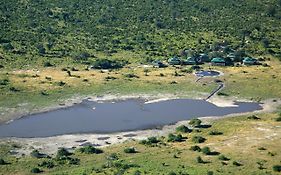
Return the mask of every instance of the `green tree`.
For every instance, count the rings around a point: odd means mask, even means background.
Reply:
[[[195,127],[199,127],[201,125],[202,121],[199,119],[191,119],[189,123],[191,126]]]

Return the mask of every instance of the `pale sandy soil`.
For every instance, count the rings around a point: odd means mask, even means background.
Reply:
[[[183,124],[187,125],[189,121],[181,121],[173,125],[164,126],[163,128],[159,129],[153,129],[137,131],[126,132],[107,134],[86,134],[64,135],[51,137],[41,138],[10,138],[0,139],[0,143],[4,143],[11,142],[20,144],[22,148],[15,151],[19,153],[16,155],[27,154],[34,149],[37,149],[44,153],[51,154],[55,153],[59,147],[63,147],[70,148],[82,146],[84,144],[91,144],[102,147],[114,144],[118,144],[126,141],[133,140],[141,140],[151,136],[165,136],[169,133],[174,132],[176,127]],[[163,94],[158,96],[123,96],[111,95],[100,97],[91,97],[91,100],[98,101],[123,99],[134,98],[143,98],[148,100],[147,104],[165,100],[180,98],[169,94]],[[281,99],[275,102],[272,100],[267,100],[262,102],[263,109],[258,111],[252,112],[250,113],[260,113],[271,112],[281,105]],[[233,100],[214,96],[210,101],[212,103],[220,107],[233,106],[234,101],[239,99],[235,99]],[[216,117],[211,116],[200,118],[206,123],[222,117]],[[233,114],[225,116],[226,117],[241,115],[241,114]],[[76,103],[81,101],[81,99],[78,99],[73,101]],[[68,106],[74,103],[72,102]]]

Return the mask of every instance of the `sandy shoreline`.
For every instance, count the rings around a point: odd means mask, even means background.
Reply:
[[[50,154],[54,154],[59,147],[63,147],[70,148],[77,147],[89,144],[102,147],[114,144],[118,144],[126,141],[133,140],[141,140],[151,136],[165,136],[169,133],[174,132],[176,127],[183,124],[187,125],[189,121],[180,121],[175,124],[171,125],[166,125],[159,129],[151,129],[135,131],[122,132],[107,134],[83,134],[63,135],[50,137],[40,138],[4,138],[0,139],[0,143],[17,143],[23,146],[21,149],[15,150],[19,155],[23,154],[27,154],[34,149],[37,149],[45,153]],[[145,95],[147,96],[133,95],[127,96],[109,95],[101,97],[94,97],[82,98],[73,100],[64,106],[62,107],[67,107],[75,104],[80,102],[84,99],[89,99],[95,101],[101,101],[122,100],[135,98],[143,99],[147,100],[146,103],[153,103],[165,100],[177,99],[181,98],[172,94],[166,95],[161,94],[157,96]],[[263,101],[261,105],[263,109],[254,112],[231,114],[223,117],[228,117],[242,115],[242,114],[271,112],[281,105],[281,100],[276,101],[270,100]],[[235,106],[233,103],[239,99],[232,100],[215,96],[208,101],[220,107]],[[208,121],[217,119],[222,117],[206,116],[201,118],[204,122],[208,123]],[[246,100],[238,100],[240,101],[245,102]],[[58,109],[57,107],[52,110]]]

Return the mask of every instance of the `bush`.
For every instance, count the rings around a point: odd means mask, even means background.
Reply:
[[[65,148],[59,148],[57,152],[56,158],[57,156],[57,158],[66,157],[72,154]]]
[[[51,161],[44,161],[41,163],[37,165],[40,167],[44,167],[50,169],[54,167],[55,166],[53,162]]]
[[[71,71],[78,71],[80,70],[74,67],[73,68],[72,66]]]
[[[216,131],[211,131],[210,130],[209,135],[222,135],[223,133],[224,132]]]
[[[0,165],[5,165],[7,163],[2,159],[0,157]]]
[[[38,168],[32,168],[31,171],[31,173],[37,174],[42,172],[43,171]]]
[[[122,68],[124,66],[124,62],[118,62],[114,60],[102,59],[95,61],[93,65],[92,64],[92,68],[99,69],[115,69]]]
[[[49,62],[45,62],[44,65],[44,67],[50,67],[55,66]]]
[[[81,148],[79,148],[79,150],[81,153],[90,154],[98,154],[103,153],[103,150],[96,148],[90,145],[89,146],[85,146]]]
[[[252,116],[247,117],[247,119],[252,120],[260,120],[260,118],[255,115],[250,115]]]
[[[58,84],[58,86],[63,86],[67,83],[63,81],[59,81]]]
[[[281,172],[281,165],[274,165],[273,167],[273,171],[277,172]]]
[[[117,154],[115,153],[110,154],[107,158],[109,160],[118,160],[119,159]]]
[[[229,96],[229,94],[222,92],[218,92],[217,95],[220,96]]]
[[[151,137],[147,138],[147,140],[142,140],[141,139],[140,144],[149,145],[155,144],[161,142],[155,137]]]
[[[19,92],[20,90],[14,87],[10,87],[9,90],[13,92]]]
[[[141,175],[141,172],[138,170],[137,169],[134,173],[134,175]]]
[[[194,119],[190,120],[189,124],[194,127],[199,127],[201,125],[202,121],[199,119]]]
[[[74,165],[78,165],[80,163],[80,159],[76,158],[74,158],[68,157],[67,160],[68,160],[68,164]]]
[[[41,153],[37,150],[33,150],[30,154],[32,157],[37,158],[43,158],[48,156],[46,155]]]
[[[202,153],[206,155],[210,155],[211,153],[211,151],[209,147],[203,147],[201,150]]]
[[[0,85],[1,85],[5,86],[9,84],[10,80],[9,82],[9,79],[5,78],[5,79],[0,80]]]
[[[233,161],[233,165],[238,166],[242,166],[242,164],[236,161]]]
[[[281,122],[281,113],[279,114],[280,116],[275,119],[275,121],[280,122]]]
[[[125,148],[124,151],[126,153],[136,153],[137,152],[135,148],[133,147],[129,148]]]
[[[173,172],[169,172],[168,175],[178,175],[176,173],[172,171]]]
[[[231,160],[230,159],[223,155],[221,155],[217,158],[220,160],[225,161]]]
[[[213,171],[209,171],[208,170],[207,175],[213,175],[215,173]]]
[[[168,136],[168,142],[182,142],[184,138],[183,138],[181,134],[175,135],[170,133]]]
[[[193,142],[196,143],[201,143],[205,142],[206,139],[204,137],[198,136],[194,136],[192,139]]]
[[[196,146],[192,146],[191,145],[190,150],[195,151],[196,151],[200,152],[201,150],[201,148],[199,146],[195,145]]]
[[[193,131],[187,127],[188,126],[182,125],[178,127],[177,126],[176,131],[178,132],[189,133]]]
[[[129,78],[138,78],[140,77],[136,75],[131,73],[127,73],[129,74],[124,74],[124,77]]]
[[[199,156],[197,157],[196,158],[196,162],[199,163],[205,163],[201,157]]]
[[[78,165],[80,163],[80,159],[76,158],[74,158],[67,156],[60,156],[62,157],[57,157],[57,161],[59,164],[63,164]]]

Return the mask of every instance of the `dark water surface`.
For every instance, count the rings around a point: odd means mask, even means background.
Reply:
[[[199,77],[210,76],[219,76],[220,74],[220,72],[214,71],[199,71],[194,74]]]
[[[155,103],[145,104],[145,100],[133,99],[127,100],[101,103],[84,100],[81,104],[77,104],[71,107],[48,112],[31,115],[14,121],[8,124],[4,124],[0,125],[0,137],[44,137],[67,134],[88,133],[109,133],[153,128],[159,126],[176,123],[178,121],[190,119],[195,117],[214,116],[221,116],[234,113],[249,112],[262,109],[258,103],[251,103],[241,102],[237,103],[238,107],[218,107],[208,102],[202,100],[182,99],[163,101]]]

